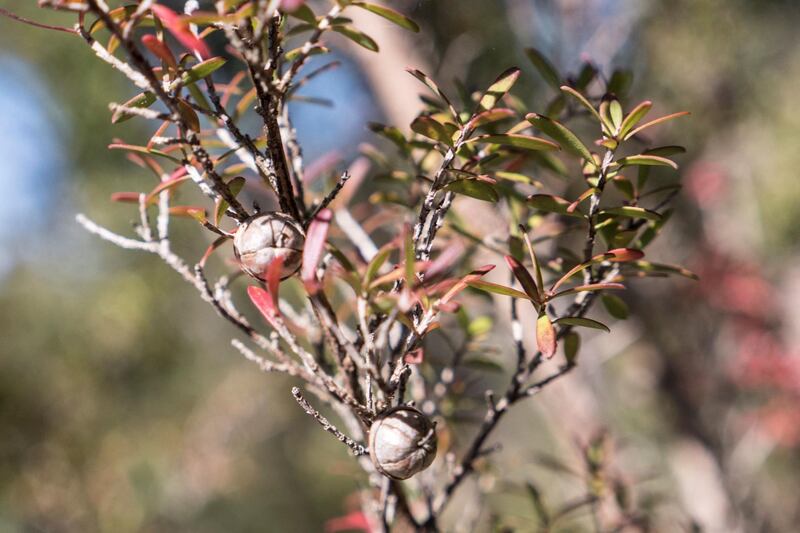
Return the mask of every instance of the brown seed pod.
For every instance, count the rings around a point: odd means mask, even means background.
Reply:
[[[369,448],[371,460],[378,471],[390,478],[398,480],[407,479],[430,466],[436,456],[437,442],[435,426],[431,420],[416,408],[409,406],[397,406],[380,415],[372,424],[369,433]]]
[[[279,212],[269,212],[256,215],[248,219],[241,224],[234,237],[234,252],[244,271],[256,278],[263,281],[267,280],[268,267],[274,260],[280,257],[283,261],[281,272],[281,279],[286,279],[296,272],[301,266],[304,237],[301,227],[289,216]]]

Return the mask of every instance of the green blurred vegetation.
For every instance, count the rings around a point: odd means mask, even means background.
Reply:
[[[53,119],[69,158],[69,182],[49,221],[44,241],[0,285],[0,531],[320,531],[325,520],[348,511],[347,496],[358,488],[358,467],[338,444],[306,419],[287,394],[292,381],[259,373],[228,345],[234,332],[157,258],[116,248],[81,232],[72,219],[81,210],[121,232],[129,226],[134,209],[107,202],[112,191],[147,189],[153,178],[105,146],[116,136],[132,138],[141,133],[135,121],[112,127],[107,102],[124,100],[132,91],[124,79],[93,57],[81,40],[0,19],[0,50],[28,62],[44,80],[61,120]],[[669,125],[690,149],[683,168],[703,159],[716,161],[729,175],[724,205],[716,209],[718,245],[761,260],[762,268],[779,284],[799,250],[800,205],[800,115],[794,111],[800,79],[800,6],[793,0],[668,0],[641,2],[626,45],[613,57],[634,68],[634,96],[657,101],[658,110],[692,110],[692,120]],[[604,390],[594,390],[601,404],[597,411],[622,443],[621,459],[630,458],[637,472],[657,472],[656,494],[668,500],[674,496],[660,452],[676,433],[687,432],[680,410],[688,408],[658,384],[662,357],[698,356],[687,371],[719,378],[724,361],[704,350],[721,331],[709,310],[686,301],[690,293],[666,284],[633,301],[642,320],[643,337],[602,368]],[[522,64],[526,72],[516,93],[542,102],[544,89],[521,51],[528,46],[558,49],[559,40],[581,39],[566,25],[553,35],[518,35],[513,6],[530,3],[533,15],[556,10],[536,2],[441,1],[397,3],[422,24],[424,46],[440,58],[464,35],[477,45],[463,78],[490,80],[502,65]],[[502,426],[498,440],[507,443],[496,473],[513,472],[512,481],[522,484],[529,475],[546,481],[552,500],[562,501],[575,492],[573,480],[533,467],[531,447],[573,454],[540,431],[549,418],[532,407],[513,414]],[[747,503],[770,517],[763,530],[789,531],[796,524],[800,466],[795,451],[775,452],[754,482],[764,496],[748,494]],[[696,389],[689,405],[713,446],[724,447],[721,412],[745,403],[729,388]],[[691,255],[704,214],[684,201],[675,219],[677,228],[663,245],[664,255],[676,263]],[[522,489],[518,494],[489,500],[523,531],[535,515]],[[71,24],[67,16],[39,11],[30,0],[9,0],[2,6],[23,16],[57,24]],[[205,246],[190,221],[175,222],[185,255],[198,258]],[[683,339],[666,338],[688,321],[696,325]],[[562,67],[575,66],[579,57],[560,57]]]

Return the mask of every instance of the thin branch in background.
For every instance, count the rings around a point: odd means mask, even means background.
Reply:
[[[6,9],[0,7],[0,15],[2,15],[18,22],[42,29],[64,32],[69,34],[78,35],[78,31],[72,28],[51,25],[38,22],[22,17]]]
[[[308,218],[309,223],[316,218],[316,217],[323,209],[327,208],[336,197],[350,178],[350,174],[346,171],[341,174],[341,175],[334,187],[318,205],[314,209],[311,213]]]
[[[322,427],[326,431],[332,434],[341,442],[349,447],[354,456],[367,455],[368,451],[365,447],[347,436],[339,430],[307,402],[300,391],[299,387],[292,387],[292,394],[299,405],[303,408],[306,413],[314,418]]]

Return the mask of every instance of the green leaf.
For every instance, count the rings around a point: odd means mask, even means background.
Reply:
[[[467,333],[472,337],[477,337],[482,336],[491,331],[494,325],[492,318],[488,316],[480,316],[470,322],[467,328]]]
[[[419,26],[412,20],[406,16],[394,10],[384,6],[360,1],[353,1],[351,5],[360,7],[384,18],[399,26],[416,33],[420,30]]]
[[[677,274],[697,281],[699,278],[696,274],[685,268],[680,266],[666,264],[654,263],[647,261],[637,261],[631,264],[642,272],[652,272],[672,274]]]
[[[332,29],[366,49],[375,52],[379,52],[379,45],[368,35],[354,28],[347,26],[333,26]]]
[[[562,83],[561,78],[558,72],[551,62],[540,52],[534,48],[529,48],[525,50],[525,52],[528,58],[545,81],[554,88],[558,90]]]
[[[151,91],[146,91],[135,96],[123,104],[124,106],[134,108],[149,108],[156,100],[155,96]],[[114,124],[123,122],[137,115],[120,110],[116,110],[112,115],[111,122]]]
[[[618,283],[592,283],[590,284],[580,285],[551,295],[551,299],[570,295],[581,292],[585,292],[605,290],[624,290],[625,286]]]
[[[471,280],[466,282],[467,285],[473,288],[483,291],[496,294],[529,300],[531,300],[529,296],[523,292],[516,290],[512,288],[497,284],[480,280]]]
[[[184,73],[180,80],[185,85],[192,84],[208,76],[220,68],[226,63],[226,59],[219,57],[215,57],[210,59],[209,59],[195,65],[188,71]],[[173,85],[177,85],[177,82],[173,82]]]
[[[565,357],[569,365],[574,365],[580,348],[580,336],[576,332],[570,331],[563,339]]]
[[[452,137],[448,133],[443,125],[431,117],[426,115],[422,115],[414,119],[414,120],[411,124],[412,131],[431,139],[444,143],[449,146],[453,145]]]
[[[604,214],[622,216],[630,218],[641,218],[651,220],[660,220],[662,216],[658,213],[644,208],[632,206],[621,206],[623,207],[609,208],[600,212]]]
[[[632,72],[625,70],[614,70],[607,86],[607,92],[615,95],[620,98],[627,94],[633,79]]]
[[[416,279],[415,273],[416,269],[416,258],[414,242],[412,232],[407,226],[404,232],[404,276],[406,288],[410,290],[415,285]]]
[[[499,201],[499,195],[492,185],[488,182],[476,179],[461,179],[450,182],[443,189],[450,191],[477,199],[493,203]]]
[[[421,82],[444,101],[453,117],[458,124],[461,124],[461,117],[447,96],[432,79],[422,72],[416,69],[407,69],[407,72],[413,76]]]
[[[367,125],[370,130],[386,138],[398,146],[398,148],[404,152],[406,152],[408,147],[406,138],[398,128],[392,126],[388,126],[374,122],[367,123]]]
[[[311,47],[306,53],[308,57],[330,53],[330,49],[324,46],[320,45],[316,45]],[[293,49],[285,53],[285,59],[290,62],[295,60],[303,54],[304,45]]]
[[[515,116],[515,112],[510,109],[503,108],[499,108],[481,112],[474,116],[469,122],[469,128],[474,129],[487,124],[510,118]]]
[[[588,149],[580,140],[577,136],[562,124],[554,120],[544,116],[531,113],[526,115],[526,119],[537,128],[558,142],[562,147],[567,152],[582,158],[589,162],[595,163],[591,153]]]
[[[237,176],[227,183],[227,185],[234,198],[240,193],[246,182],[245,178],[241,176]],[[228,208],[229,206],[228,202],[222,199],[218,204],[215,211],[215,224],[217,225]]]
[[[652,107],[652,102],[648,101],[644,101],[639,104],[626,116],[621,125],[618,136],[620,138],[625,138],[628,133],[642,120]]]
[[[621,126],[623,119],[623,111],[621,105],[617,99],[610,101],[609,106],[609,112],[613,127],[615,131],[618,131]]]
[[[608,332],[610,332],[610,328],[601,322],[591,319],[583,317],[564,317],[556,320],[556,323],[560,325],[564,325],[584,327],[601,330]]]
[[[686,151],[685,147],[674,145],[666,145],[668,146],[663,146],[651,148],[643,152],[643,154],[650,155],[654,155],[664,157],[668,157],[673,155],[685,153]]]
[[[618,319],[623,320],[627,319],[629,315],[629,310],[627,304],[620,298],[614,295],[604,294],[601,297],[602,304],[611,316]]]
[[[317,23],[316,17],[313,11],[309,8],[307,4],[303,3],[297,8],[294,11],[288,12],[288,15],[303,21],[309,24],[316,25]]]
[[[568,86],[561,86],[560,89],[565,93],[570,95],[576,99],[582,105],[594,115],[598,121],[602,123],[602,119],[599,113],[586,98],[578,91]]]
[[[684,116],[691,115],[688,111],[681,112],[675,113],[658,118],[644,124],[630,131],[624,138],[626,140],[634,136],[644,130],[655,125],[660,124],[667,121]]]
[[[574,85],[579,90],[585,90],[588,85],[592,82],[598,73],[598,70],[593,63],[587,61],[583,65],[578,75]]]
[[[369,263],[366,270],[363,283],[363,286],[368,287],[388,258],[392,251],[392,247],[386,246],[379,251],[372,259]]]
[[[636,165],[647,166],[667,166],[677,170],[678,166],[675,162],[664,157],[644,154],[623,157],[617,161],[620,167]]]
[[[571,212],[567,210],[571,204],[565,199],[556,196],[544,194],[536,194],[528,197],[527,202],[530,206],[541,211],[557,213],[562,215],[580,218],[585,218],[583,214],[575,210]]]
[[[529,150],[558,150],[560,146],[550,141],[536,137],[519,134],[492,134],[488,135],[482,135],[468,140],[467,143],[485,143],[518,148]]]
[[[478,108],[478,112],[491,110],[497,103],[512,87],[520,75],[520,69],[516,67],[512,67],[503,72],[488,89],[479,102]]]
[[[118,149],[153,155],[165,158],[177,164],[182,165],[182,160],[172,156],[167,153],[157,149],[144,147],[145,146],[132,145],[121,143],[113,143],[108,146],[109,149]]]

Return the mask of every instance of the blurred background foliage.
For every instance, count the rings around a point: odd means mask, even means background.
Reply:
[[[800,485],[800,269],[797,265],[800,221],[800,115],[795,110],[800,77],[800,5],[793,0],[406,0],[390,3],[419,21],[423,31],[409,41],[408,57],[424,57],[430,73],[446,87],[455,75],[477,89],[510,64],[524,68],[514,94],[541,109],[552,95],[523,55],[526,47],[540,48],[561,69],[574,72],[588,58],[606,74],[621,66],[633,70],[632,98],[654,100],[657,114],[688,109],[693,117],[667,126],[659,139],[681,138],[690,151],[681,160],[685,187],[669,232],[654,252],[659,260],[685,263],[703,277],[700,282],[660,281],[626,292],[634,316],[605,337],[586,339],[580,372],[514,412],[494,438],[505,446],[470,489],[490,494],[478,524],[484,530],[502,526],[535,531],[538,518],[525,484],[534,482],[550,505],[584,492],[580,479],[559,471],[542,453],[567,465],[581,463],[577,445],[607,428],[614,465],[657,531],[688,530],[693,524],[711,531],[796,531]],[[342,447],[307,419],[288,395],[290,380],[258,373],[228,345],[233,332],[155,257],[123,251],[83,233],[72,220],[82,210],[114,229],[126,231],[134,211],[107,201],[113,191],[150,189],[152,177],[106,147],[113,137],[132,139],[145,134],[135,120],[112,127],[107,104],[132,94],[125,80],[93,57],[80,39],[0,20],[0,179],[5,193],[0,198],[0,531],[320,531],[328,519],[353,511],[359,471]],[[405,93],[388,101],[365,70],[364,61],[346,46],[336,50],[346,67],[305,92],[334,100],[334,109],[297,105],[293,113],[310,162],[335,149],[346,163],[362,141],[373,139],[363,124],[409,114],[397,103],[415,100]],[[68,16],[39,11],[30,0],[3,0],[2,7],[32,19],[70,26]],[[192,222],[178,221],[175,242],[184,241],[183,255],[198,259],[205,245]],[[564,521],[564,530],[585,530],[589,521]]]

